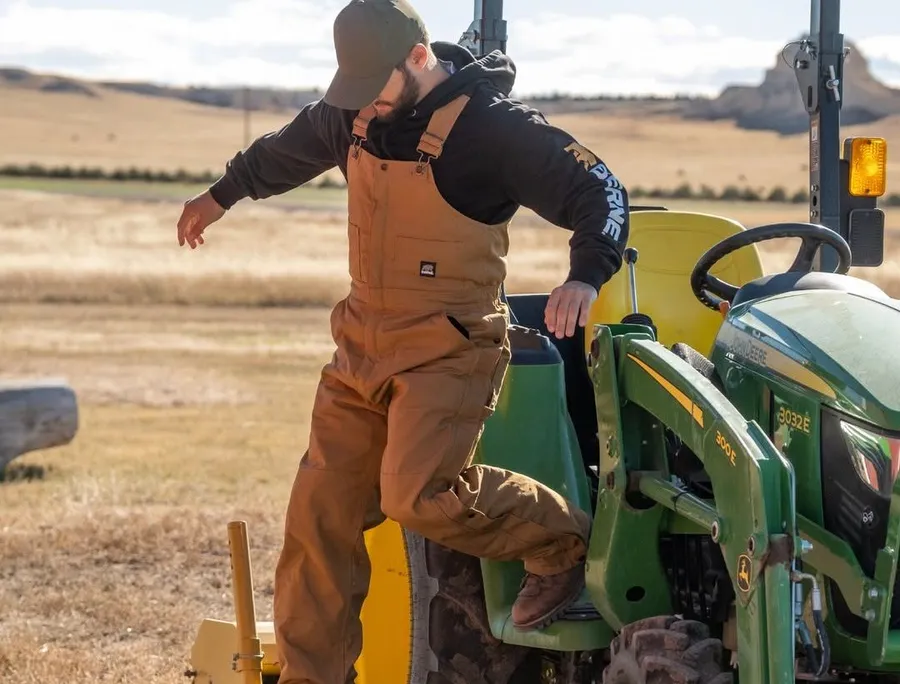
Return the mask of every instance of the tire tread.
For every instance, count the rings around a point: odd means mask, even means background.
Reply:
[[[603,671],[601,684],[734,684],[734,674],[724,666],[723,645],[719,639],[711,638],[708,626],[698,621],[680,619],[674,616],[658,616],[638,621],[625,626],[611,644],[610,661]]]

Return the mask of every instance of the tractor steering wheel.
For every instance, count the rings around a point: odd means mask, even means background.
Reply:
[[[742,247],[772,239],[797,237],[803,239],[798,253],[788,272],[808,273],[812,271],[813,259],[821,244],[828,244],[838,252],[839,263],[835,273],[846,274],[851,266],[852,258],[850,247],[840,234],[824,226],[817,224],[794,222],[786,222],[759,226],[739,232],[724,239],[704,253],[695,266],[691,275],[691,284],[693,292],[699,301],[717,312],[722,301],[732,302],[739,288],[712,275],[708,272],[724,257]]]

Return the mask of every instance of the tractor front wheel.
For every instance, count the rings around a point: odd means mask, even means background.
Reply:
[[[610,650],[610,661],[603,673],[602,684],[725,684],[733,684],[733,675],[724,663],[722,641],[710,637],[708,626],[700,622],[689,620],[682,620],[672,616],[663,616],[651,618],[627,625],[613,641]]]

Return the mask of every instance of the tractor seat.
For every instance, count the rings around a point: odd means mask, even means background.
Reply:
[[[739,288],[732,302],[733,306],[757,299],[795,291],[818,290],[827,290],[845,292],[865,297],[886,298],[886,293],[873,283],[851,276],[816,271],[806,273],[792,272],[780,273],[761,277],[751,281]]]

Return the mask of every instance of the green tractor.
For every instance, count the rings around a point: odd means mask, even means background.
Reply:
[[[373,569],[369,595],[363,608],[364,648],[356,667],[358,684],[780,684],[801,680],[859,682],[900,675],[900,599],[895,590],[900,533],[900,357],[889,350],[900,337],[900,304],[871,283],[846,274],[851,266],[878,266],[883,260],[884,215],[875,203],[885,190],[885,143],[878,138],[838,140],[843,50],[837,2],[812,0],[812,35],[798,45],[794,67],[810,120],[810,221],[748,228],[721,216],[634,206],[627,265],[602,291],[585,332],[559,341],[543,327],[546,294],[510,294],[512,362],[496,411],[487,423],[476,460],[526,473],[559,491],[594,516],[583,596],[562,618],[536,631],[515,631],[509,614],[523,575],[522,563],[484,561],[452,551],[387,521],[365,535]],[[203,620],[193,647],[189,675],[197,684],[277,681],[279,673],[272,623],[256,621],[246,522],[229,523],[237,620]],[[462,37],[477,51],[506,48],[500,1],[478,0],[473,28]],[[755,243],[788,237],[802,240],[796,260],[785,273],[764,274]]]

